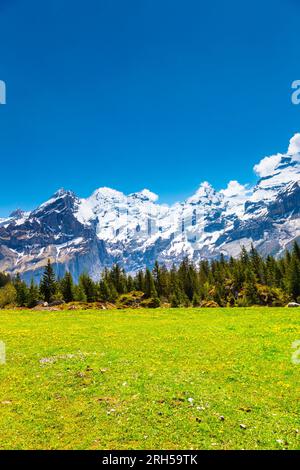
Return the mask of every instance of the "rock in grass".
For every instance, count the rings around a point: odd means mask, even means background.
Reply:
[[[240,428],[244,430],[247,429],[247,426],[243,424],[240,424]]]
[[[224,421],[225,419],[226,418],[222,415],[219,417],[220,421]]]

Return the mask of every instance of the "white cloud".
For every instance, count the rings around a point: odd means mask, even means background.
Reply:
[[[245,195],[247,192],[247,186],[245,185],[241,185],[238,181],[234,180],[233,180],[229,182],[227,188],[223,190],[219,191],[225,195],[223,196],[229,197],[241,195]]]
[[[263,177],[271,175],[274,171],[276,167],[279,163],[283,155],[282,154],[278,154],[276,155],[275,155],[263,158],[258,164],[254,166],[254,170],[257,175],[261,177]]]
[[[276,167],[280,162],[281,158],[288,155],[293,157],[293,160],[300,160],[300,133],[296,133],[290,140],[288,149],[287,154],[283,154],[279,153],[275,155],[264,157],[259,163],[254,166],[254,170],[256,174],[260,177],[264,177],[269,176],[273,174]]]
[[[300,133],[297,133],[291,138],[288,150],[288,155],[294,155],[298,153],[300,153]]]

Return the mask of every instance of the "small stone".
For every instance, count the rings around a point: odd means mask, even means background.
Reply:
[[[192,405],[194,401],[194,399],[190,397],[189,399],[188,397],[188,402]]]
[[[244,430],[247,429],[246,425],[242,424],[240,424],[240,428]]]
[[[86,375],[82,372],[79,372],[75,375],[80,378],[84,378],[85,376]]]
[[[219,417],[220,421],[224,421],[225,419],[226,418],[222,415]]]

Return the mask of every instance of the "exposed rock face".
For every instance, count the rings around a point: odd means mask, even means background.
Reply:
[[[105,249],[104,244],[95,234],[95,230],[92,225],[83,225],[74,215],[80,201],[72,192],[60,190],[48,201],[30,213],[17,218],[13,217],[0,224],[0,268],[13,274],[20,272],[27,280],[32,276],[39,278],[45,264],[45,259],[50,258],[54,264],[58,275],[63,275],[67,269],[77,278],[80,272],[86,271],[96,275],[103,267],[102,261],[108,258]]]
[[[109,188],[99,188],[88,199],[80,199],[71,191],[60,190],[47,201],[31,212],[14,211],[8,219],[0,219],[0,270],[9,272],[14,275],[18,272],[28,281],[32,277],[39,278],[48,258],[54,263],[57,274],[62,276],[67,269],[77,279],[81,272],[87,272],[97,279],[104,267],[119,262],[129,271],[135,271],[147,265],[151,267],[156,259],[170,266],[188,256],[194,260],[217,258],[222,253],[226,256],[238,256],[243,245],[248,249],[252,242],[262,254],[281,255],[300,235],[300,135],[296,134],[291,142],[288,154],[280,154],[262,160],[255,168],[261,179],[253,188],[232,181],[225,190],[217,191],[208,183],[202,183],[196,193],[185,201],[171,206],[157,204],[157,195],[147,190],[127,195]]]

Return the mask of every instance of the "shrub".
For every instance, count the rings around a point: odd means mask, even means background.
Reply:
[[[257,287],[258,295],[260,303],[260,305],[271,306],[281,306],[285,305],[288,301],[290,297],[279,288],[276,288],[258,284]]]
[[[279,288],[271,287],[257,283],[255,286],[256,292],[256,300],[255,305],[268,306],[283,306],[289,301],[289,297],[283,290]],[[245,307],[249,306],[254,305],[247,297],[245,293],[245,289],[242,289],[239,294],[238,303],[238,307]]]
[[[140,305],[145,308],[158,308],[160,305],[160,299],[157,297],[153,297],[142,300],[142,301]]]
[[[15,305],[16,303],[17,297],[17,293],[15,287],[10,283],[3,286],[5,287],[0,288],[0,308],[2,308],[8,305]]]
[[[172,308],[176,308],[180,307],[180,300],[178,296],[179,295],[173,294],[171,297],[171,306]]]
[[[144,296],[144,293],[139,291],[133,291],[131,292],[126,294],[122,294],[118,299],[117,304],[118,308],[125,308],[130,307],[134,308],[135,307],[139,307],[141,303]]]

